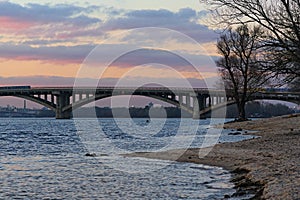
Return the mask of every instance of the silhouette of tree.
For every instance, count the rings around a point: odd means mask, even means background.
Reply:
[[[213,19],[217,19],[217,22],[222,24],[226,23],[227,25],[246,24],[252,23],[260,25],[267,33],[268,37],[264,37],[265,43],[265,49],[268,60],[274,65],[266,65],[268,69],[279,74],[284,74],[287,81],[291,81],[300,77],[300,0],[206,0],[205,2],[211,5],[211,10],[213,15]]]
[[[258,89],[267,84],[272,77],[273,77],[271,73],[267,73],[262,67],[263,61],[260,61],[260,52],[261,44],[259,38],[264,34],[260,27],[254,27],[250,30],[247,25],[243,25],[234,30],[230,29],[220,36],[220,38],[217,43],[218,53],[222,56],[216,63],[219,68],[220,75],[223,79],[226,89],[232,92],[237,105],[239,114],[238,119],[240,121],[246,120],[245,111],[245,104],[250,98],[252,94],[258,91]]]

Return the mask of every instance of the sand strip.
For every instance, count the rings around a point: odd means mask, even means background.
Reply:
[[[176,150],[154,153],[135,153],[126,156],[144,157],[149,158],[169,160],[175,160],[181,162],[190,162],[222,167],[233,172],[234,176],[232,181],[235,182],[237,190],[236,196],[249,192],[256,193],[255,199],[300,199],[300,115],[292,115],[288,116],[278,117],[254,121],[241,122],[226,124],[224,128],[229,129],[258,130],[253,135],[262,136],[259,138],[233,143],[225,143],[215,145],[211,152],[203,158],[198,157],[200,149]]]

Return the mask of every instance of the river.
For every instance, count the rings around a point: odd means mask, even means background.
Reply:
[[[235,192],[234,185],[230,182],[231,174],[227,171],[220,168],[189,163],[184,163],[138,158],[130,158],[121,156],[118,154],[142,151],[157,151],[176,148],[205,146],[204,141],[209,134],[220,132],[216,142],[234,142],[253,137],[244,135],[233,136],[228,134],[229,130],[220,131],[211,127],[212,122],[208,120],[174,119],[133,119],[86,119],[66,120],[44,119],[22,119],[0,118],[0,199],[221,199],[226,195],[230,195]],[[85,156],[88,153],[96,153],[96,157]]]

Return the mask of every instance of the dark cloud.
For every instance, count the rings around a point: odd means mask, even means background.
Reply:
[[[173,12],[165,9],[153,10],[133,10],[129,11],[111,8],[92,6],[83,7],[67,4],[46,5],[38,4],[29,4],[21,5],[7,1],[0,1],[0,17],[3,17],[15,20],[21,24],[24,22],[29,22],[29,27],[20,31],[12,30],[11,34],[18,35],[22,35],[32,39],[41,40],[45,38],[49,38],[55,40],[64,40],[69,42],[80,37],[102,37],[106,35],[109,30],[125,30],[134,28],[149,27],[155,27],[168,28],[179,31],[195,39],[199,42],[206,42],[215,41],[218,35],[206,26],[199,24],[198,20],[207,14],[206,10],[198,12],[190,8],[183,8],[176,12]],[[100,18],[91,17],[90,14],[96,12],[103,12],[109,19],[103,22]],[[2,30],[6,30],[4,26]]]
[[[26,4],[26,6],[22,6],[18,4],[13,3],[6,1],[2,1],[4,2],[0,2],[0,17],[9,17],[18,20],[22,21],[26,21],[40,23],[68,23],[73,24],[77,26],[84,26],[96,23],[101,21],[100,19],[96,18],[89,17],[84,14],[88,11],[91,11],[91,8],[87,8],[64,4],[60,4],[51,6],[50,5],[32,4]]]
[[[56,39],[51,40],[49,39],[29,39],[21,43],[24,45],[28,45],[43,46],[51,45],[52,44],[65,43],[65,40],[61,39],[60,40]],[[69,40],[69,42],[72,42],[72,41],[73,40]],[[74,40],[73,42],[77,42]],[[1,50],[1,46],[0,48]]]
[[[180,71],[197,72],[196,68],[194,67],[200,67],[198,66],[194,66],[185,58],[191,58],[191,56],[194,56],[193,60],[198,59],[199,63],[203,63],[203,68],[208,66],[209,64],[210,66],[210,61],[208,57],[204,56],[196,55],[188,54],[190,55],[184,54],[186,55],[182,54],[181,55],[168,51],[156,49],[137,49],[139,50],[132,51],[117,58],[111,65],[113,66],[124,67],[128,68],[142,65],[147,64],[154,64],[153,66],[155,67],[155,64],[162,64],[159,66],[162,67],[161,65],[169,66],[170,67]]]
[[[94,6],[83,7],[67,4],[48,5],[34,4],[25,4],[24,6],[7,1],[0,1],[0,17],[6,17],[15,19],[15,20],[39,23],[32,28],[11,33],[13,35],[22,34],[21,38],[27,39],[13,43],[2,43],[0,47],[0,58],[26,60],[42,60],[52,62],[58,62],[81,63],[95,46],[93,44],[95,40],[88,38],[88,37],[107,36],[109,30],[114,30],[147,27],[160,27],[173,29],[185,33],[200,42],[214,41],[216,34],[207,27],[198,23],[198,20],[207,12],[197,12],[190,8],[184,8],[176,12],[173,12],[165,9],[155,10],[138,10],[128,11],[111,8],[108,11],[107,8]],[[119,67],[128,67],[155,62],[173,67],[179,70],[191,71],[191,67],[184,59],[164,51],[150,49],[146,50],[131,52],[121,57],[114,63]],[[98,9],[101,10],[111,17],[111,18],[104,22],[97,18],[87,16]],[[104,54],[100,56],[114,55],[116,51],[123,47],[121,45],[103,45],[102,47],[106,50]],[[144,34],[140,36],[131,36],[128,44],[122,44],[128,46],[132,45],[139,46],[137,42],[143,42],[145,38]],[[195,55],[186,53],[186,57],[196,57],[201,60],[205,60],[204,56]],[[159,43],[159,39],[163,33],[158,32],[153,41]],[[83,41],[85,45],[75,45],[81,43],[79,37],[86,37]],[[72,46],[63,46],[66,42],[75,44]],[[61,46],[51,46],[51,44],[59,45]],[[121,55],[116,55],[112,57],[117,57]],[[209,63],[204,63],[204,67]]]
[[[102,22],[101,18],[92,17],[89,15],[100,8],[95,6],[82,7],[66,4],[49,5],[33,4],[25,4],[24,6],[6,1],[0,1],[0,17],[8,21],[7,26],[9,27],[1,26],[1,33],[16,35],[20,35],[33,40],[41,40],[45,38],[49,38],[54,40],[63,39],[66,41],[73,40],[79,37],[100,36],[104,34],[99,28]],[[8,26],[12,23],[13,29]]]
[[[205,16],[206,12],[197,12],[190,8],[184,8],[176,12],[172,12],[168,10],[163,9],[157,10],[138,10],[130,11],[123,15],[106,21],[102,28],[105,30],[131,29],[135,28],[148,27],[159,27],[168,28],[179,31],[195,39],[199,42],[206,42],[215,41],[218,35],[212,30],[211,30],[206,26],[198,23],[198,20]]]
[[[81,63],[83,60],[90,52],[95,46],[89,45],[67,46],[46,47],[48,46],[34,48],[28,45],[23,44],[17,45],[7,43],[0,46],[0,57],[2,58],[20,60],[42,60],[52,62],[58,62]]]
[[[103,66],[105,62],[106,58],[113,58],[116,60],[111,60],[111,66],[122,68],[128,68],[148,64],[158,64],[165,65],[180,71],[193,72],[197,72],[197,69],[204,72],[214,72],[214,61],[216,58],[203,55],[198,55],[190,53],[180,53],[157,49],[150,49],[131,46],[135,49],[124,54],[119,54],[121,49],[125,50],[120,52],[125,52],[129,45],[123,44],[107,44],[98,46],[92,54],[92,57],[87,57],[96,46],[94,45],[61,46],[51,46],[31,47],[30,45],[24,44],[15,45],[10,43],[0,45],[0,58],[19,60],[40,60],[55,63],[82,63],[87,58],[89,63],[96,64],[95,66]],[[201,66],[193,66],[188,60],[192,60],[197,62],[197,64],[201,64]],[[97,50],[98,47],[101,51]],[[39,41],[41,44],[43,41]]]
[[[72,86],[74,83],[74,78],[69,77],[49,76],[26,76],[24,77],[0,77],[0,81],[1,83],[5,83],[5,85],[22,85],[41,86]]]
[[[117,66],[132,67],[150,63],[158,63],[163,65],[188,68],[187,67],[191,66],[191,64],[183,58],[177,55],[167,51],[162,50],[148,49],[140,49],[128,53],[120,57],[112,63],[113,66]]]

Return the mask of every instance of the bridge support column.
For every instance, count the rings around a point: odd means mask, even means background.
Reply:
[[[175,101],[176,99],[176,95],[174,94],[171,95],[171,100]]]
[[[59,94],[61,95],[57,95],[57,99],[56,112],[56,119],[70,119],[71,117],[71,111],[63,111],[63,108],[68,105],[70,104],[70,95],[68,94]]]
[[[198,99],[197,97],[193,97],[193,119],[200,119],[200,111]]]
[[[53,93],[52,95],[51,93],[51,103],[54,104],[55,104],[54,97]]]
[[[212,99],[210,95],[209,98],[209,102],[208,107],[211,107],[212,105]]]
[[[193,119],[205,119],[205,116],[201,115],[200,116],[200,111],[204,109],[205,105],[204,107],[205,101],[206,101],[204,96],[200,95],[200,96],[198,95],[193,97]]]
[[[72,103],[76,102],[76,94],[73,93],[72,98]]]
[[[190,96],[191,97],[190,95],[186,95],[186,104],[189,109],[191,106]]]
[[[180,94],[179,97],[179,104],[182,105],[183,105],[183,95]]]

